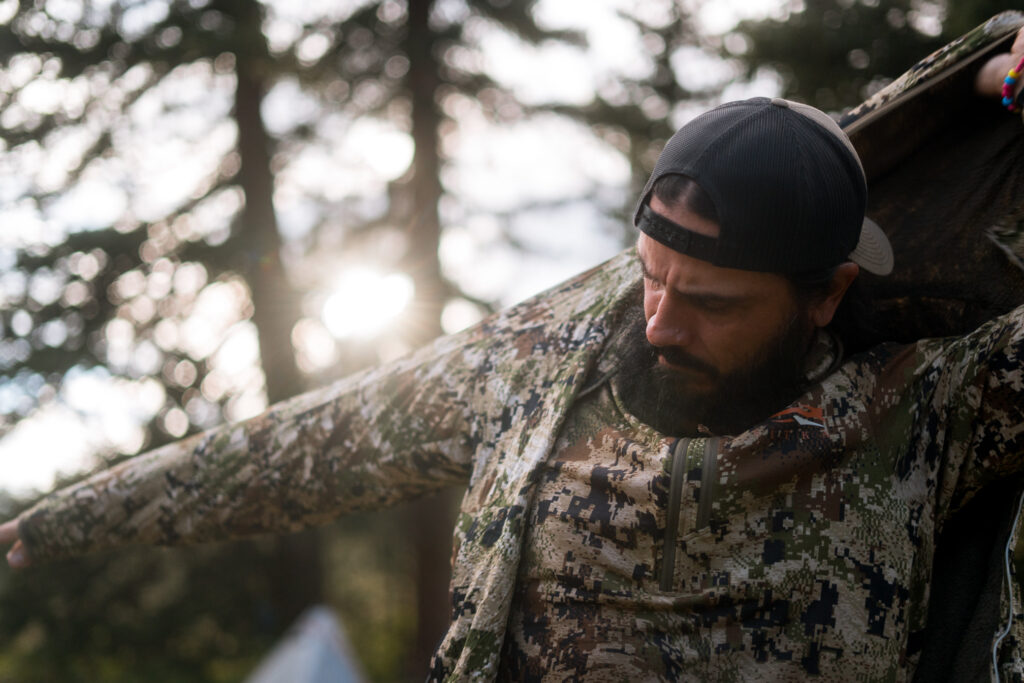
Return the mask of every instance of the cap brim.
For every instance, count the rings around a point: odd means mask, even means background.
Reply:
[[[894,266],[894,255],[890,242],[880,227],[870,218],[865,217],[857,247],[849,254],[849,259],[868,272],[882,276],[890,274]]]

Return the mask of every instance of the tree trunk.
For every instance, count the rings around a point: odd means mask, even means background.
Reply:
[[[241,166],[238,178],[247,199],[240,219],[247,246],[245,275],[250,289],[254,310],[252,318],[258,333],[261,365],[264,371],[268,401],[274,403],[302,392],[305,388],[302,376],[297,366],[291,340],[291,332],[299,317],[299,298],[287,278],[280,259],[281,242],[272,201],[273,179],[270,169],[269,139],[260,115],[263,87],[259,77],[244,66],[245,60],[239,60],[235,108]]]
[[[434,36],[427,22],[434,2],[411,2],[409,6],[409,32],[407,41],[410,63],[407,79],[412,105],[412,135],[415,146],[412,177],[413,213],[407,229],[408,244],[405,267],[414,279],[416,289],[415,302],[416,323],[412,340],[417,346],[441,334],[440,316],[444,301],[444,289],[438,254],[440,235],[439,203],[443,192],[440,177],[441,170],[439,131],[442,115],[435,100],[441,81],[438,72],[440,67],[435,54]]]
[[[405,267],[415,283],[414,314],[415,325],[409,340],[412,346],[417,346],[441,334],[440,318],[446,294],[438,256],[440,236],[439,204],[443,191],[440,178],[439,128],[443,118],[435,99],[441,82],[434,37],[428,23],[433,1],[410,2],[407,44],[410,67],[407,80],[412,106],[412,135],[415,147],[412,178],[413,212],[407,230],[408,246]],[[450,608],[447,589],[450,578],[450,550],[455,508],[452,493],[444,493],[415,503],[408,509],[407,528],[413,542],[416,559],[417,617],[417,637],[409,662],[409,676],[422,679],[427,671],[429,659],[450,622]]]
[[[259,68],[265,61],[258,56],[239,54],[237,58],[237,83],[234,114],[238,129],[238,146],[241,162],[238,178],[246,199],[239,223],[248,248],[245,254],[245,276],[250,289],[254,310],[252,320],[256,327],[268,401],[274,403],[302,392],[305,388],[302,376],[297,366],[291,340],[291,332],[300,315],[299,298],[288,280],[280,258],[282,244],[273,205],[273,178],[270,168],[270,140],[259,112],[265,86]],[[274,593],[270,598],[275,608],[278,626],[284,629],[306,608],[322,601],[322,575],[319,536],[314,530],[298,535],[285,536],[278,539],[273,564],[269,569]],[[263,46],[265,42],[261,32],[261,12],[254,2],[248,14],[239,24],[239,33],[242,46]]]

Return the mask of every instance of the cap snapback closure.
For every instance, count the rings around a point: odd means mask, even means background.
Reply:
[[[650,237],[673,250],[701,260],[713,263],[718,253],[719,247],[717,239],[691,230],[672,221],[655,212],[649,205],[644,204],[641,209],[637,227]]]

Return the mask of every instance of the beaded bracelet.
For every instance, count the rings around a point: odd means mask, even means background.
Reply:
[[[1014,87],[1024,70],[1024,58],[1022,58],[1015,67],[1010,69],[1004,80],[1002,88],[1002,105],[1012,112],[1018,111],[1018,107],[1014,97]]]

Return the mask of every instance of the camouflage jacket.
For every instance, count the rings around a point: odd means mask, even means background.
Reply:
[[[600,267],[459,334],[441,339],[408,357],[276,405],[262,415],[241,424],[224,426],[142,455],[48,497],[20,517],[19,528],[31,555],[39,561],[133,543],[198,542],[257,532],[295,530],[353,510],[379,507],[457,482],[468,483],[455,533],[451,626],[434,659],[434,677],[441,679],[491,680],[496,674],[538,465],[548,457],[568,408],[600,360],[602,348],[622,317],[638,277],[635,255],[628,251]],[[797,402],[821,411],[821,428],[802,429],[768,422],[719,443],[718,485],[748,487],[751,497],[790,491],[821,507],[822,515],[856,514],[876,525],[882,542],[874,549],[874,535],[817,544],[818,549],[860,546],[878,557],[861,580],[887,577],[885,563],[912,563],[913,584],[898,588],[909,595],[903,608],[916,629],[925,623],[934,537],[949,518],[987,488],[1018,472],[1024,435],[1021,310],[1017,310],[962,339],[883,347],[850,361]],[[1013,619],[1022,612],[1009,582],[998,580],[999,629],[985,638],[984,653],[999,643],[1006,673],[1020,674],[1021,660]],[[859,458],[892,467],[888,483],[905,494],[905,504],[881,509],[852,466]],[[886,556],[885,534],[895,529],[913,540],[913,557]],[[835,582],[838,558],[808,557],[808,572],[820,572],[821,582]],[[1004,37],[1021,23],[1018,16],[993,28],[990,36]],[[914,647],[903,645],[907,673],[913,669]],[[758,468],[777,463],[766,479]]]

